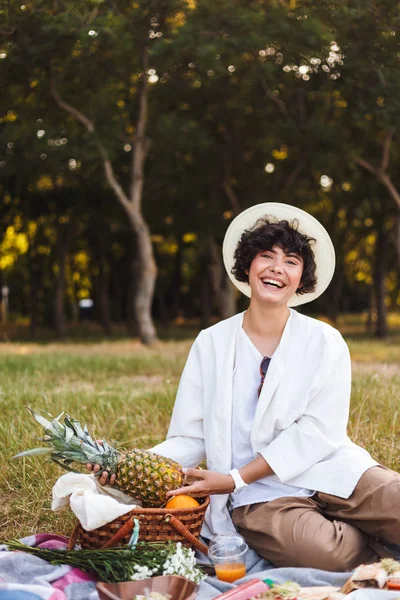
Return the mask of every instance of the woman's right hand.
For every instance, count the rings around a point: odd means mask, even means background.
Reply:
[[[109,474],[107,471],[103,471],[103,473],[98,477],[98,481],[100,485],[107,485],[105,484],[113,485],[115,484],[116,474],[112,474],[109,478]],[[96,474],[101,470],[101,466],[97,464],[95,465],[90,464],[92,463],[86,463],[86,466],[87,470]]]

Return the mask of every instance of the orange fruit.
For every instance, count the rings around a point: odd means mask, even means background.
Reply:
[[[190,496],[186,495],[178,495],[172,497],[167,503],[165,507],[169,509],[179,509],[190,508],[199,506],[199,502],[194,498]]]

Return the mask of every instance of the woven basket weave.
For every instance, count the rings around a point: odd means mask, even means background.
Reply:
[[[138,507],[97,529],[88,532],[78,523],[69,542],[69,548],[73,548],[78,541],[84,549],[91,549],[125,545],[129,542],[134,524],[134,519],[138,520],[140,525],[139,534],[139,541],[153,542],[158,541],[164,542],[168,541],[179,542],[188,547],[194,546],[207,555],[207,547],[198,540],[205,514],[210,501],[208,496],[198,507],[183,509],[149,508]]]

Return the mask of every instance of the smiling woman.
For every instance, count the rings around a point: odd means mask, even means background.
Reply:
[[[250,547],[277,566],[309,567],[333,571],[349,571],[361,563],[373,562],[391,553],[377,538],[390,543],[400,543],[400,517],[398,507],[400,475],[378,465],[364,449],[354,444],[347,436],[351,383],[350,357],[347,345],[338,331],[327,324],[298,313],[292,307],[312,301],[323,293],[331,281],[335,264],[334,250],[328,233],[314,217],[295,207],[277,203],[267,203],[251,207],[233,220],[226,234],[223,247],[224,264],[234,285],[250,298],[249,308],[244,312],[202,331],[193,344],[180,383],[166,441],[151,449],[182,464],[188,476],[198,478],[190,486],[171,491],[168,495],[188,494],[195,497],[212,496],[202,532],[205,537],[236,528]],[[207,470],[193,469],[206,458]]]
[[[315,273],[316,265],[312,247],[316,243],[316,239],[298,231],[298,220],[293,220],[290,224],[287,220],[273,221],[265,217],[257,220],[254,226],[244,231],[241,235],[234,252],[234,263],[230,270],[236,281],[248,283],[251,291],[252,287],[249,280],[251,275],[250,268],[256,262],[257,267],[271,267],[271,273],[283,271],[286,267],[288,273],[297,274],[300,268],[301,285],[292,290],[292,294],[304,294],[315,291],[317,281]],[[275,277],[279,287],[286,287],[286,282]]]
[[[251,263],[249,271],[247,269],[249,285],[252,291],[253,303],[255,297],[258,296],[260,301],[284,304],[286,307],[288,301],[293,294],[302,289],[303,259],[299,256],[288,254],[277,245],[267,252],[261,252],[255,256]]]

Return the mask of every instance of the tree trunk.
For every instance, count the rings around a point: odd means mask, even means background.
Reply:
[[[105,245],[109,245],[109,240],[106,240],[105,236],[100,236],[96,240],[93,257],[94,263],[98,270],[98,274],[94,280],[95,292],[95,313],[96,317],[100,322],[103,328],[105,335],[108,336],[112,334],[112,325],[109,288],[110,290],[110,268],[105,249]],[[121,286],[117,284],[119,290]]]
[[[98,280],[98,290],[99,312],[100,320],[106,336],[111,336],[112,331],[109,295],[109,270],[103,246],[100,249],[99,271]]]
[[[40,270],[38,267],[38,258],[35,251],[30,252],[30,266],[31,264],[30,273],[30,300],[29,304],[30,322],[29,329],[31,334],[35,334],[37,330],[39,323],[40,318],[39,301]]]
[[[79,323],[79,309],[78,300],[76,292],[76,286],[74,281],[72,279],[71,284],[71,293],[69,297],[69,303],[71,318],[72,323],[75,325]],[[74,268],[71,268],[71,273],[73,269]]]
[[[35,334],[37,330],[39,323],[39,291],[35,276],[34,277],[32,273],[30,289],[31,296],[30,297],[30,305],[29,309],[30,313],[30,321],[29,330],[31,334]]]
[[[224,283],[226,295],[225,305],[226,309],[226,318],[235,314],[237,309],[236,306],[237,304],[236,300],[237,296],[235,287],[231,281],[227,273],[225,273],[224,279]]]
[[[72,323],[77,324],[79,323],[79,308],[77,298],[75,292],[75,286],[73,286],[73,293],[70,299],[70,307],[71,319]]]
[[[63,264],[63,258],[60,253],[58,260],[58,272],[56,275],[56,280],[53,310],[53,323],[56,333],[59,338],[65,337],[66,329],[64,305],[65,277],[65,268]]]
[[[394,241],[396,252],[398,267],[398,272],[400,276],[400,211],[397,216],[397,220],[396,225],[394,231]]]
[[[162,291],[158,285],[156,292],[156,298],[159,317],[162,324],[165,328],[170,322],[170,317],[164,295],[163,295]]]
[[[388,241],[383,226],[382,226],[378,232],[375,255],[374,283],[376,300],[377,317],[375,335],[379,338],[386,338],[388,333],[387,320],[387,307],[385,302],[387,293],[385,287],[385,279],[387,271],[387,261]]]
[[[102,158],[106,178],[115,196],[127,215],[133,232],[136,234],[137,248],[138,273],[135,297],[132,302],[135,320],[137,324],[139,337],[144,344],[151,344],[157,339],[151,311],[157,271],[149,229],[144,219],[141,208],[144,182],[144,168],[150,145],[146,132],[148,117],[148,89],[149,85],[147,76],[149,49],[147,44],[143,50],[143,67],[142,78],[138,98],[139,107],[134,140],[134,150],[132,155],[130,189],[127,195],[116,176],[110,156],[105,146],[97,139],[96,144]],[[85,127],[91,135],[96,131],[95,123],[78,109],[64,101],[58,93],[54,78],[52,78],[50,88],[53,97],[59,107],[68,113]]]
[[[366,324],[366,330],[368,334],[372,335],[373,333],[374,315],[375,309],[374,288],[373,284],[370,288],[369,293],[369,299],[368,312]]]
[[[44,285],[43,278],[43,274],[47,271],[48,267],[47,262],[45,266],[42,256],[37,251],[37,247],[42,243],[43,237],[43,224],[38,223],[35,235],[31,238],[29,245],[29,262],[30,266],[29,273],[29,280],[28,284],[29,288],[28,312],[30,321],[29,330],[31,334],[35,334],[38,328],[41,324],[41,293],[43,294]],[[50,324],[52,319],[50,319]]]
[[[170,288],[168,296],[171,300],[170,307],[171,305],[171,315],[175,318],[179,315],[181,296],[182,272],[182,239],[180,235],[177,240],[178,246],[177,252],[175,256],[174,267],[174,271],[172,279],[172,285]]]
[[[142,216],[133,210],[130,215],[132,227],[136,235],[137,249],[136,264],[137,262],[137,270],[136,287],[133,302],[134,316],[140,340],[146,345],[150,345],[156,341],[157,337],[155,328],[152,317],[152,304],[157,274],[157,268],[154,256],[149,229]]]
[[[340,311],[340,301],[342,296],[342,292],[344,284],[344,266],[338,264],[335,272],[331,286],[331,291],[330,296],[327,307],[327,311],[328,317],[332,323],[336,325]]]
[[[203,266],[201,276],[201,323],[202,329],[206,329],[209,325],[210,319],[212,313],[211,287],[209,265],[209,261],[206,255],[203,259]]]
[[[53,319],[54,327],[59,338],[65,337],[66,331],[66,322],[64,301],[65,297],[65,290],[66,284],[65,280],[66,268],[66,263],[72,232],[72,223],[70,219],[66,226],[60,226],[58,233],[58,246],[55,281],[55,287],[53,313]]]
[[[219,316],[223,319],[225,319],[231,316],[235,313],[236,304],[236,300],[234,291],[234,287],[224,269],[221,253],[214,239],[210,234],[209,239],[209,265],[211,288],[213,294],[213,298],[217,308]]]
[[[129,279],[126,286],[125,307],[125,316],[127,325],[129,330],[131,331],[133,335],[137,335],[135,319],[134,299],[136,292],[136,286],[139,270],[138,263],[135,252],[133,248],[131,248],[130,255],[130,267],[128,271],[129,275]]]

